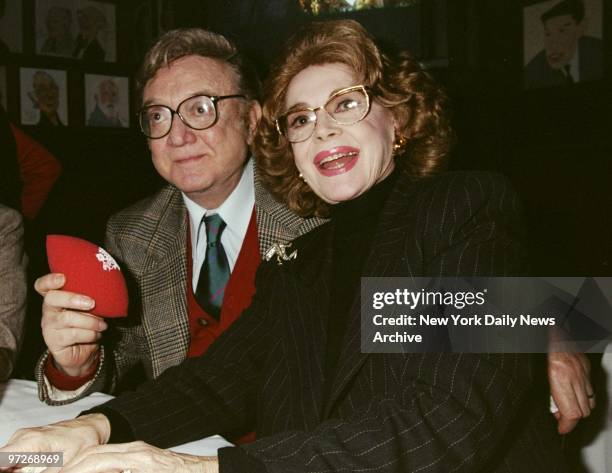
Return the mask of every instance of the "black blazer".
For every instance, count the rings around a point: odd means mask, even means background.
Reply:
[[[533,391],[534,357],[528,355],[420,354],[361,354],[359,297],[356,293],[328,403],[322,400],[327,305],[329,301],[332,258],[331,249],[333,221],[295,240],[297,259],[279,266],[273,262],[262,265],[258,273],[257,290],[252,306],[210,349],[206,355],[165,371],[155,383],[145,384],[136,392],[109,402],[106,407],[120,413],[130,426],[135,438],[166,447],[216,433],[232,436],[255,427],[259,439],[250,445],[220,450],[220,470],[225,473],[245,459],[257,459],[271,472],[329,472],[333,471],[404,472],[551,472],[564,470],[553,418]],[[497,275],[516,273],[522,260],[517,198],[502,178],[484,173],[455,173],[414,181],[401,175],[384,207],[363,274],[368,276]]]

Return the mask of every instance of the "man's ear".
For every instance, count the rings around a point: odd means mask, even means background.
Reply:
[[[254,134],[260,119],[262,115],[262,111],[260,103],[256,100],[252,100],[250,103],[247,119],[248,135],[247,142],[250,146],[253,140]]]

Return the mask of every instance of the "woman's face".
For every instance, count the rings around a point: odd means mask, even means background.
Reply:
[[[372,100],[370,111],[364,119],[352,125],[340,125],[334,122],[324,110],[316,110],[317,121],[312,135],[304,141],[291,144],[296,166],[308,184],[319,197],[330,204],[351,200],[362,194],[390,174],[394,167],[394,161],[392,156],[395,122],[391,111]],[[309,66],[294,77],[290,83],[286,95],[285,110],[296,107],[315,108],[323,105],[334,92],[358,84],[351,69],[343,64],[333,63],[329,64]]]

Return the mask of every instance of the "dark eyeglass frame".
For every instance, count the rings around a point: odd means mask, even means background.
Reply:
[[[219,115],[217,103],[223,100],[233,98],[239,98],[246,99],[245,94],[235,94],[219,96],[210,96],[203,94],[196,94],[181,101],[175,110],[166,105],[152,104],[141,108],[137,114],[139,125],[142,133],[149,139],[159,139],[163,138],[169,134],[172,128],[174,117],[176,114],[186,126],[195,130],[204,130],[212,127],[217,123]],[[214,113],[214,119],[211,124],[201,128],[195,127],[188,123],[185,118],[181,115],[180,110],[181,106],[186,102],[197,97],[203,97],[209,99],[213,105]],[[170,124],[166,133],[160,136],[156,137],[149,136],[145,131],[142,121],[143,112],[153,107],[166,109],[170,112],[171,116]]]
[[[342,125],[353,125],[363,120],[369,113],[372,101],[369,92],[368,87],[362,84],[352,86],[341,89],[330,95],[324,104],[314,108],[308,107],[292,111],[285,112],[274,120],[277,132],[291,143],[299,143],[305,141],[311,137],[315,129],[318,122],[317,111],[323,110],[334,123]],[[361,90],[364,94],[366,98],[366,106],[364,114],[358,119],[351,122],[344,123],[335,119],[325,108],[330,102],[338,96],[357,90]],[[290,141],[286,133],[283,133],[280,121],[291,113],[295,113],[298,112],[312,112],[315,118],[311,133],[303,139],[296,141]]]

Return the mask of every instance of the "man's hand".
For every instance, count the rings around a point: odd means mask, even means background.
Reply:
[[[44,298],[41,325],[44,339],[57,367],[70,376],[81,376],[90,370],[96,359],[95,355],[99,349],[99,341],[107,325],[102,318],[97,317],[84,311],[91,310],[96,303],[87,296],[60,290],[65,282],[65,277],[61,274],[48,274],[37,279],[35,283],[35,289]]]
[[[132,443],[95,446],[83,450],[67,464],[62,468],[62,473],[100,473],[129,471],[131,473],[142,473],[154,471],[160,473],[219,473],[217,457],[204,457],[177,453],[157,448],[143,442],[138,441]]]
[[[558,421],[558,433],[567,434],[575,427],[580,419],[588,416],[595,407],[595,401],[594,392],[590,380],[590,363],[587,357],[581,353],[559,352],[549,352],[548,357],[548,375],[552,398],[559,409],[554,414]]]
[[[79,452],[88,447],[102,444],[107,442],[110,435],[110,424],[107,418],[101,414],[91,414],[82,417],[45,426],[17,430],[4,447],[0,448],[0,452],[63,452],[63,460],[65,464],[75,457]]]

